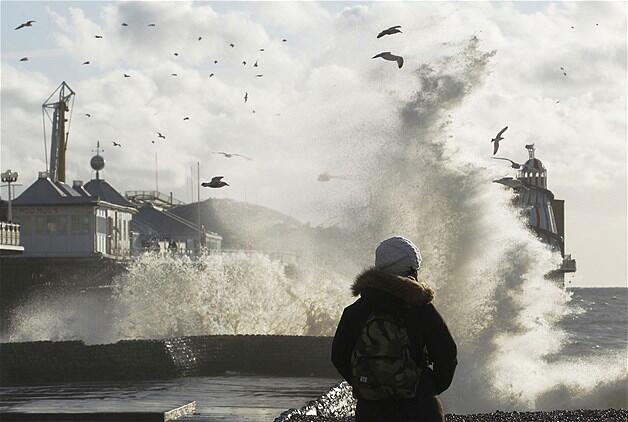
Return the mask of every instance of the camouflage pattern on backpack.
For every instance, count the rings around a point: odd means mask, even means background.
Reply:
[[[386,313],[371,313],[361,333],[356,342],[351,358],[352,386],[357,397],[367,400],[409,399],[415,397],[421,370],[413,359],[410,353],[410,341],[405,326],[396,316]]]

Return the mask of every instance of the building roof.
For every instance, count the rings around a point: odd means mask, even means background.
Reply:
[[[532,168],[539,171],[546,171],[546,169],[541,161],[537,158],[529,158],[524,165],[525,167]]]
[[[49,178],[41,178],[37,180],[12,202],[15,206],[30,205],[77,205],[86,204],[97,205],[97,199],[90,196],[85,196],[68,185],[62,182],[54,182]]]
[[[125,207],[134,208],[136,207],[109,184],[109,183],[102,179],[94,179],[84,184],[84,190],[88,192],[93,198],[94,196],[98,200]]]
[[[142,235],[172,238],[191,238],[193,239],[198,237],[198,225],[172,213],[167,210],[156,207],[152,204],[148,203],[139,208],[138,213],[134,215],[131,221],[131,229],[138,232]],[[206,235],[221,237],[212,233],[206,233]]]

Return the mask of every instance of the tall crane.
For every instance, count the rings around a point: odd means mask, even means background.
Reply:
[[[64,80],[59,86],[46,100],[42,105],[42,116],[48,116],[52,123],[51,144],[50,154],[49,175],[50,179],[54,182],[58,181],[62,182],[66,181],[66,155],[69,127],[74,100],[75,93]],[[65,118],[68,111],[70,114],[70,118]],[[52,118],[50,117],[49,110],[53,111]]]

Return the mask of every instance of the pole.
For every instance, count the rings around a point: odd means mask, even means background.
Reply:
[[[200,206],[201,208],[200,199],[200,163],[201,162],[197,161],[197,207],[198,229],[199,250],[199,254],[200,256],[201,246],[201,238],[202,234],[201,223],[201,211]]]
[[[8,209],[7,220],[10,224],[12,221],[12,196],[11,187],[11,183],[9,180],[8,185]]]

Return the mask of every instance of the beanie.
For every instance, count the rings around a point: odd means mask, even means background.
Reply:
[[[375,268],[388,273],[398,275],[406,275],[411,271],[420,269],[422,259],[418,248],[409,240],[400,236],[395,236],[381,242],[377,248],[375,254]]]

